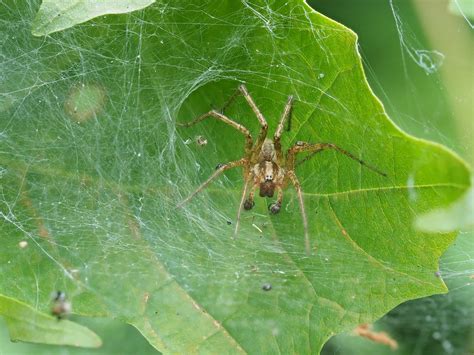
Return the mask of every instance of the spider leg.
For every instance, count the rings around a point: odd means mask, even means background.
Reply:
[[[239,95],[243,95],[248,104],[256,116],[260,124],[261,128],[256,142],[254,151],[259,151],[266,137],[268,129],[268,125],[263,115],[258,108],[248,91],[248,90],[244,84],[241,84],[237,89],[230,97],[221,109],[222,115],[228,107],[232,104]]]
[[[180,208],[186,203],[189,201],[197,194],[210,184],[211,182],[225,171],[235,167],[242,166],[246,164],[248,160],[244,158],[239,160],[230,162],[225,164],[221,164],[217,167],[216,171],[191,194],[177,205],[178,208]]]
[[[295,174],[293,171],[288,171],[287,173],[290,180],[294,186],[296,190],[298,198],[301,213],[302,217],[304,230],[305,246],[306,253],[309,255],[310,253],[310,243],[308,229],[308,224],[304,203],[302,191],[300,183]]]
[[[242,94],[256,116],[261,126],[261,128],[255,144],[254,151],[259,151],[267,135],[268,127],[266,120],[262,114],[253,100],[246,87],[244,84],[241,84],[238,89]]]
[[[257,117],[259,121],[262,126],[268,126],[266,121],[264,117],[256,105],[244,84],[241,84],[238,89],[242,94],[253,111]]]
[[[283,155],[281,151],[281,144],[280,140],[284,127],[285,122],[290,115],[291,115],[293,100],[293,96],[289,96],[283,112],[279,123],[275,132],[273,140],[278,162],[280,165],[282,161]]]
[[[288,150],[287,157],[287,166],[289,170],[294,170],[295,166],[295,162],[296,154],[302,152],[309,152],[313,153],[306,157],[300,162],[296,166],[301,164],[308,160],[316,154],[326,149],[333,149],[341,153],[358,162],[362,165],[375,172],[385,177],[387,176],[387,174],[372,166],[366,163],[349,152],[332,143],[320,143],[314,144],[303,142],[297,142],[293,147]]]
[[[238,210],[236,222],[234,233],[234,238],[237,236],[239,228],[241,215],[242,209],[244,205],[244,202],[247,192],[250,181],[250,179],[247,179],[244,186],[241,199]]]
[[[177,125],[185,127],[189,127],[194,125],[200,122],[209,117],[215,118],[231,126],[241,132],[245,137],[246,141],[245,148],[245,153],[247,158],[250,154],[252,149],[253,144],[253,140],[251,135],[248,129],[244,126],[238,123],[224,115],[216,111],[212,110],[200,116],[189,122],[183,123],[177,123]]]
[[[220,112],[223,114],[224,114],[226,109],[231,106],[231,105],[239,95],[243,94],[242,93],[239,86],[229,98],[226,102],[222,107]]]

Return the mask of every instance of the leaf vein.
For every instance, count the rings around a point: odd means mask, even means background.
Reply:
[[[426,281],[417,278],[411,275],[395,269],[383,264],[383,263],[374,257],[358,245],[355,240],[351,238],[349,234],[342,224],[337,215],[331,204],[329,197],[327,200],[329,209],[334,218],[335,222],[340,229],[344,231],[342,234],[347,241],[360,253],[366,256],[371,263],[389,272],[390,272],[402,275],[421,283],[432,286],[432,284]]]
[[[405,190],[419,188],[434,188],[439,187],[448,188],[467,189],[469,186],[461,184],[451,183],[437,183],[435,184],[426,184],[410,186],[405,185],[397,186],[388,186],[367,188],[327,193],[312,193],[304,192],[303,194],[307,196],[328,197],[342,196],[347,195],[368,192],[379,192],[395,190]]]

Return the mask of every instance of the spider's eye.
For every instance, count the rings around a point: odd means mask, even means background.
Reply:
[[[260,188],[259,195],[262,197],[273,197],[274,193],[275,185],[272,181],[266,181],[260,184]]]

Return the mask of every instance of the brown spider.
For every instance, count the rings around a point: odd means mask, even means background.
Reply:
[[[284,190],[290,181],[296,190],[303,222],[306,252],[309,253],[310,247],[307,216],[305,210],[301,185],[295,173],[295,168],[310,158],[315,154],[326,149],[333,149],[347,156],[383,176],[386,174],[367,164],[347,151],[331,143],[319,143],[315,144],[299,141],[287,151],[286,156],[283,155],[280,141],[285,123],[291,112],[293,100],[293,96],[289,96],[282,115],[272,140],[267,138],[268,124],[250,95],[245,85],[241,85],[224,106],[221,112],[212,110],[187,123],[179,124],[181,126],[189,127],[209,117],[219,120],[233,127],[242,133],[246,138],[245,154],[242,159],[218,165],[215,172],[192,193],[177,205],[181,207],[225,171],[235,167],[243,167],[245,183],[238,211],[234,233],[235,237],[238,232],[242,207],[246,210],[252,209],[254,205],[254,194],[258,187],[260,197],[273,197],[276,189],[277,199],[267,207],[272,214],[277,214],[281,209]],[[243,95],[249,105],[255,114],[261,126],[259,134],[254,145],[252,136],[247,128],[224,115],[224,111],[238,95]],[[296,155],[302,152],[311,153],[296,164]],[[246,199],[249,185],[251,185],[250,191]]]

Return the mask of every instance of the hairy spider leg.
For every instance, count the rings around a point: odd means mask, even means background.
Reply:
[[[240,89],[240,87],[238,87],[234,92],[228,99],[222,107],[220,112],[224,114],[227,108],[230,107],[237,97],[241,95],[242,93]]]
[[[212,117],[217,119],[231,126],[239,131],[244,135],[246,140],[245,149],[245,154],[248,159],[252,151],[253,139],[251,135],[249,130],[244,126],[238,123],[224,115],[216,111],[212,110],[200,116],[189,122],[183,123],[178,123],[178,126],[189,127],[202,121],[207,118]]]
[[[311,158],[316,154],[326,149],[333,149],[341,153],[358,162],[362,165],[375,172],[385,177],[387,176],[387,174],[361,160],[349,152],[332,143],[320,143],[314,144],[303,142],[297,142],[293,147],[288,150],[287,157],[287,166],[289,170],[294,170],[295,166],[295,158],[297,153],[304,152],[311,152],[311,154],[296,164],[297,167]]]
[[[180,208],[186,203],[189,201],[197,194],[201,191],[215,179],[225,171],[235,167],[242,166],[246,165],[248,162],[248,160],[244,158],[239,160],[219,165],[215,172],[204,182],[192,193],[186,198],[177,205],[178,208]]]
[[[238,89],[242,94],[256,116],[261,126],[261,128],[254,147],[254,151],[260,151],[263,143],[267,135],[268,129],[268,125],[264,117],[253,100],[248,91],[245,85],[241,84]]]
[[[245,199],[250,181],[252,180],[248,179],[245,182],[244,188],[242,194],[238,210],[235,228],[234,231],[234,238],[236,238],[238,233],[240,222],[242,207],[243,209]]]
[[[281,144],[280,139],[283,131],[284,125],[287,119],[290,115],[292,110],[293,99],[293,95],[290,95],[285,106],[280,120],[274,135],[273,141],[277,159],[278,164],[282,166],[283,159],[283,155],[281,151]]]
[[[292,170],[287,172],[289,178],[296,190],[299,203],[300,210],[302,217],[304,230],[305,246],[306,254],[309,255],[310,253],[310,244],[308,228],[308,224],[307,215],[306,215],[304,203],[302,191],[300,183],[294,172]]]
[[[227,108],[231,106],[231,105],[239,95],[243,95],[248,104],[256,116],[260,124],[261,128],[258,136],[256,141],[254,151],[259,151],[267,135],[268,129],[268,125],[263,115],[258,108],[245,85],[241,84],[237,89],[230,97],[224,105],[220,112],[224,113]]]

